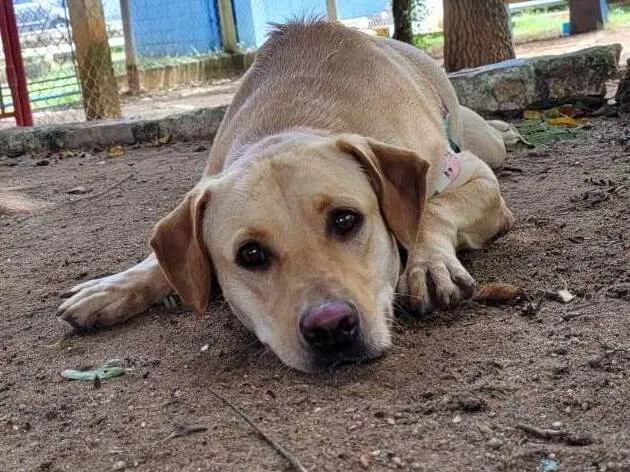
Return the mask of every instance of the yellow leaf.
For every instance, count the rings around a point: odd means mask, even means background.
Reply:
[[[526,119],[539,119],[542,117],[542,113],[540,111],[536,110],[525,110],[523,113],[523,118]]]
[[[170,142],[172,136],[170,132],[166,132],[163,136],[158,139],[158,142],[161,144],[166,144]]]
[[[108,157],[119,157],[123,155],[124,155],[125,151],[123,147],[121,146],[110,146],[106,151]]]
[[[564,126],[577,127],[580,123],[576,120],[575,119],[568,116],[560,116],[562,117],[548,119],[546,123],[552,126]]]

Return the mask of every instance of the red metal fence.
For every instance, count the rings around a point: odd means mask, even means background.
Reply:
[[[18,126],[33,126],[33,119],[30,107],[25,70],[22,58],[16,19],[12,0],[0,0],[0,30],[5,60],[7,76],[7,81],[11,92],[12,104],[8,105],[4,104],[4,95],[0,89],[0,118],[14,116]]]

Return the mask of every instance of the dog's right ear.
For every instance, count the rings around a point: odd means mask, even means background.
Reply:
[[[206,188],[196,188],[187,194],[182,203],[155,226],[150,242],[162,270],[173,289],[180,295],[186,305],[192,308],[199,314],[203,314],[209,305],[212,273],[212,268],[210,256],[203,240],[202,229],[203,214],[210,199],[210,190]]]

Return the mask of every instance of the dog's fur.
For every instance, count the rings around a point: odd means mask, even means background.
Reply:
[[[493,169],[505,160],[505,148],[500,134],[474,112],[460,105],[447,77],[434,61],[417,49],[392,40],[372,37],[337,24],[315,21],[277,26],[247,73],[219,129],[203,177],[180,205],[157,224],[151,242],[154,253],[141,263],[124,272],[76,286],[60,309],[60,318],[80,329],[108,326],[127,320],[174,290],[199,314],[207,309],[212,281],[217,281],[236,316],[288,365],[307,372],[338,362],[376,357],[389,347],[394,295],[401,294],[411,309],[423,311],[450,306],[473,292],[474,280],[455,256],[458,249],[477,248],[512,225],[513,217],[503,201]],[[352,349],[323,357],[309,349],[298,328],[301,312],[326,300],[342,300],[358,309],[361,335]],[[351,209],[364,217],[361,226],[347,239],[336,238],[329,230],[331,210]],[[266,271],[242,268],[236,259],[243,244],[254,241],[269,250],[270,264]],[[440,185],[446,157],[453,155],[444,129],[443,110],[448,110],[448,135],[462,150],[457,156],[461,172],[445,187]]]

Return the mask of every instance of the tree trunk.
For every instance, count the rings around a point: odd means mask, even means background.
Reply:
[[[511,22],[509,12],[503,0],[444,0],[444,64],[447,72],[455,71],[460,69],[480,66],[514,58],[515,54],[511,34]]]
[[[411,16],[412,0],[392,0],[392,12],[394,20],[394,33],[393,38],[400,41],[411,44],[413,39]]]
[[[117,84],[112,65],[111,54],[101,0],[70,0],[68,4],[73,40],[75,47],[78,70],[81,83],[84,106],[87,120],[114,118],[121,118],[121,110]]]

